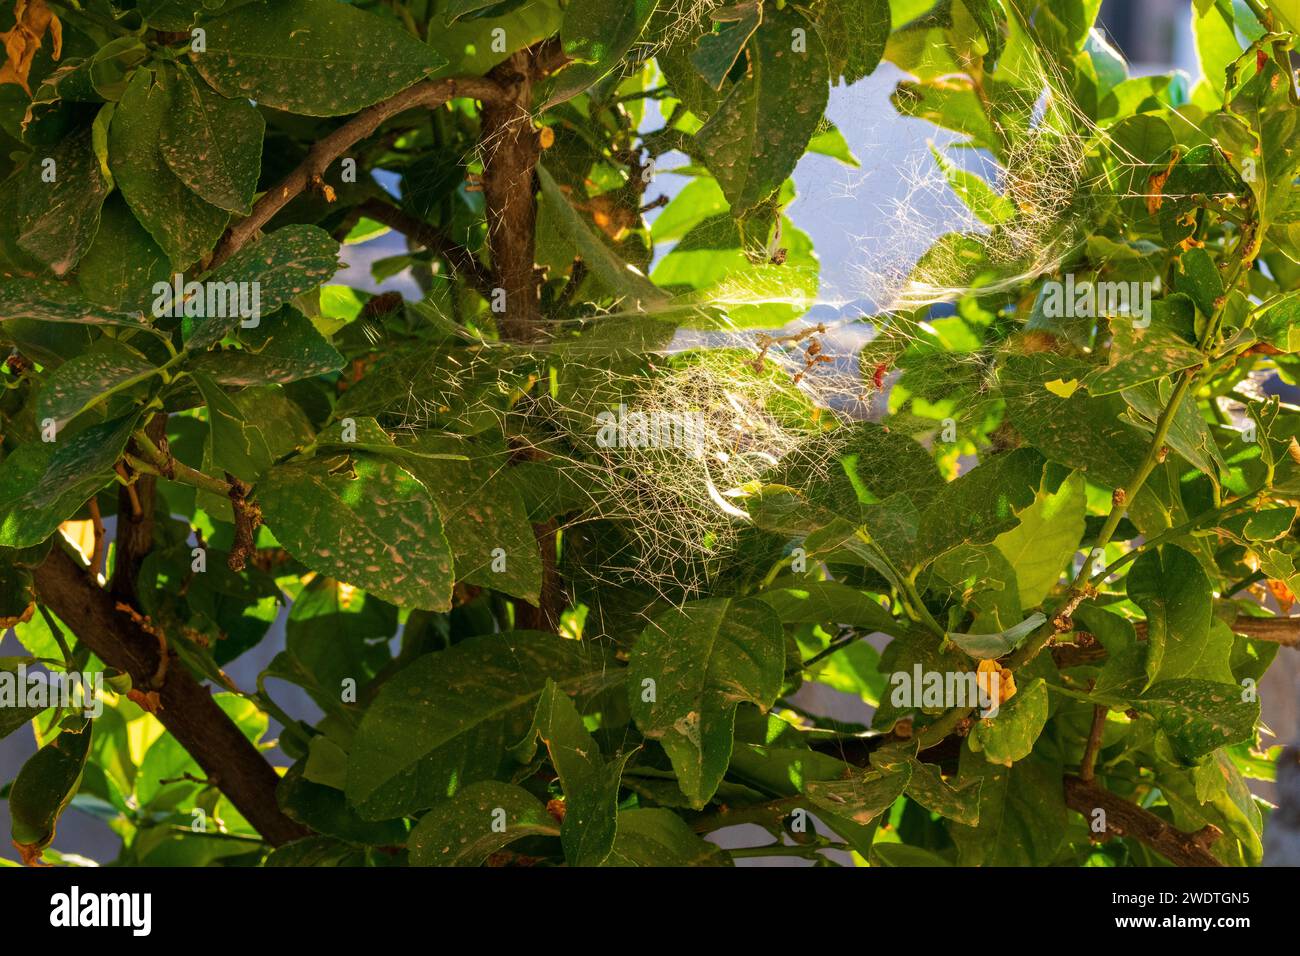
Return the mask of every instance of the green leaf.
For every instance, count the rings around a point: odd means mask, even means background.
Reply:
[[[956,787],[943,779],[942,772],[938,766],[920,761],[916,758],[917,744],[913,741],[896,746],[886,745],[873,752],[870,758],[872,766],[883,772],[893,772],[905,765],[911,770],[905,790],[907,796],[932,812],[966,826],[977,826],[979,822],[979,802],[981,779],[968,780]]]
[[[96,342],[89,351],[72,359],[55,369],[46,381],[37,398],[36,413],[38,420],[52,419],[60,429],[89,406],[134,381],[139,381],[156,371],[154,364],[133,348],[114,339],[104,338]]]
[[[1015,762],[1010,767],[988,761],[969,748],[962,748],[957,779],[959,786],[980,784],[979,825],[974,827],[951,824],[948,830],[958,849],[958,863],[963,866],[1044,866],[1052,863],[1063,840],[1067,818],[1060,765],[1049,763],[1036,756]]]
[[[750,42],[750,74],[736,85],[696,135],[696,141],[737,217],[745,215],[773,195],[793,172],[820,123],[828,101],[828,76],[825,50],[815,33],[806,34],[806,51],[794,52],[794,30],[807,29],[807,22],[791,8],[779,11],[768,9],[765,21]]]
[[[1203,248],[1195,247],[1183,253],[1179,259],[1180,275],[1178,279],[1178,289],[1191,297],[1197,308],[1203,315],[1212,316],[1217,310],[1217,302],[1224,294],[1224,286],[1219,270],[1210,254]]]
[[[122,417],[91,426],[53,443],[31,442],[21,446],[0,465],[0,547],[31,547],[47,539],[93,495],[114,478],[114,467],[140,417],[138,410]]]
[[[74,269],[90,247],[100,226],[101,207],[111,188],[92,149],[90,129],[64,138],[48,155],[34,154],[17,180],[16,222],[17,244],[57,276],[62,277]],[[54,178],[46,182],[47,172]]]
[[[100,226],[94,242],[81,260],[75,276],[75,283],[81,298],[100,307],[120,312],[142,313],[149,309],[154,297],[154,283],[169,280],[171,273],[168,257],[134,216],[118,191],[108,198],[102,209]]]
[[[837,83],[852,84],[874,72],[883,54],[890,34],[891,16],[889,0],[825,0],[816,14],[818,30],[829,54],[832,79]]]
[[[228,212],[206,202],[187,187],[166,164],[160,148],[163,126],[174,109],[173,79],[163,72],[140,69],[135,73],[114,114],[109,132],[110,166],[117,185],[136,217],[167,255],[174,270],[183,271],[213,248],[229,220]]]
[[[13,783],[8,795],[8,804],[13,842],[25,856],[36,856],[52,842],[59,818],[79,788],[86,765],[92,733],[91,724],[87,721],[78,732],[65,728],[54,741],[44,746],[26,762]]]
[[[968,739],[971,750],[982,752],[988,761],[1009,767],[1030,754],[1047,721],[1048,713],[1048,690],[1042,678],[1035,678],[1022,688],[1008,702],[1002,704],[996,717],[982,717],[976,723],[973,733]]]
[[[1019,513],[1019,525],[995,538],[993,543],[1014,569],[1021,609],[1037,607],[1057,584],[1064,570],[1078,549],[1084,533],[1087,502],[1085,480],[1082,473],[1074,471],[1064,480],[1055,492],[1042,488],[1030,506]]]
[[[1041,613],[1036,613],[1004,631],[993,633],[947,633],[946,638],[971,656],[980,659],[997,659],[1014,650],[1022,641],[1046,622],[1046,617]]]
[[[1197,53],[1203,76],[1218,96],[1222,97],[1226,86],[1226,69],[1243,52],[1236,38],[1233,13],[1231,0],[1212,0],[1208,2],[1195,4],[1192,19],[1192,29]]]
[[[434,805],[471,783],[498,776],[518,766],[504,749],[521,739],[531,726],[537,703],[549,678],[555,680],[565,692],[594,692],[608,686],[619,674],[610,675],[605,656],[584,644],[547,633],[521,631],[471,637],[444,651],[421,656],[385,684],[366,712],[350,749],[346,792],[350,803],[367,819],[384,819]]]
[[[618,811],[618,796],[622,771],[628,755],[606,762],[573,703],[549,677],[538,702],[532,726],[521,743],[514,748],[515,758],[526,764],[532,762],[539,737],[546,748],[565,795],[565,811],[561,834],[566,860],[572,866],[598,866],[608,857],[615,843]]]
[[[922,554],[936,556],[962,543],[981,544],[990,542],[1019,523],[1018,515],[1034,502],[1041,484],[1044,460],[1035,449],[1022,448],[989,459],[943,487],[930,501],[921,515],[918,548]]]
[[[479,14],[492,8],[501,5],[501,0],[450,0],[446,3],[445,20],[449,25],[472,14]]]
[[[232,99],[252,99],[265,106],[309,116],[336,116],[356,112],[413,84],[446,62],[445,58],[403,28],[394,20],[329,0],[254,0],[206,23],[207,51],[190,54],[196,68],[219,93]]]
[[[436,503],[454,551],[457,579],[538,603],[544,573],[537,539],[520,493],[499,457],[485,455],[477,448],[431,435],[422,435],[397,447],[398,451],[422,455],[463,454],[468,460],[455,462],[446,458],[413,457],[403,465],[425,485]]]
[[[810,582],[759,592],[753,596],[773,609],[783,624],[821,624],[830,623],[862,628],[868,631],[894,632],[899,625],[888,611],[864,591],[833,581],[808,581]]]
[[[659,0],[570,0],[559,32],[566,53],[579,61],[562,70],[549,82],[540,94],[541,105],[537,110],[544,111],[568,100],[587,89],[611,72],[629,52],[642,34],[654,13]]]
[[[718,598],[688,603],[657,616],[638,638],[629,661],[629,699],[634,719],[644,735],[661,743],[676,769],[682,791],[696,808],[705,806],[716,790],[730,761],[736,706],[744,700],[765,709],[771,706],[780,690],[785,660],[784,635],[780,621],[770,608],[758,601]]]
[[[1161,730],[1167,734],[1177,753],[1187,761],[1196,761],[1223,746],[1242,742],[1251,738],[1260,714],[1260,703],[1243,699],[1243,690],[1235,685],[1191,678],[1181,678],[1161,682],[1149,688],[1133,703],[1137,709],[1152,716]]]
[[[273,314],[263,317],[255,328],[242,329],[239,334],[240,348],[227,348],[200,353],[192,358],[188,368],[201,372],[220,384],[242,386],[251,386],[269,382],[285,384],[335,371],[343,367],[345,359],[316,329],[309,319],[296,309],[286,306]]]
[[[407,828],[402,820],[393,820],[372,822],[361,820],[355,812],[346,805],[344,794],[340,790],[308,780],[304,774],[303,762],[299,761],[285,773],[277,788],[277,803],[287,816],[309,827],[317,833],[367,845],[384,846],[400,845],[407,840]]]
[[[981,222],[993,226],[1009,221],[1016,216],[1015,205],[1009,198],[997,192],[985,179],[974,173],[956,166],[938,149],[931,143],[931,152],[952,190]]]
[[[265,124],[260,112],[245,98],[226,99],[198,81],[189,69],[180,69],[174,86],[173,108],[164,121],[159,145],[163,159],[174,174],[200,197],[215,206],[233,213],[246,214],[250,211],[260,172]]]
[[[465,787],[449,800],[437,804],[426,813],[412,831],[407,842],[411,866],[479,866],[493,853],[515,841],[530,836],[560,836],[560,826],[536,797],[520,787],[496,781],[482,781]]]
[[[3,703],[0,707],[0,740],[27,724],[48,708],[38,706],[17,706],[16,697],[6,693],[0,697]],[[17,687],[18,664],[25,663],[29,666],[35,663],[35,659],[0,658],[0,673],[5,673],[5,679],[15,681],[10,687]],[[6,562],[6,567],[0,570],[0,577],[4,577],[7,589],[14,578],[15,568]],[[28,608],[31,602],[30,587],[31,575],[27,571]],[[9,619],[11,627],[13,621]]]
[[[29,319],[42,322],[94,325],[106,325],[138,329],[152,328],[140,312],[120,312],[75,298],[76,290],[58,283],[36,279],[13,279],[0,282],[0,321],[20,319]]]
[[[544,166],[539,165],[537,169],[546,214],[550,216],[556,227],[582,258],[587,268],[608,294],[624,301],[624,307],[630,309],[642,309],[665,300],[667,295],[632,266],[621,259],[606,245],[574,208],[567,197]]]
[[[618,816],[618,827],[614,848],[605,861],[604,866],[672,867],[727,866],[731,864],[724,850],[698,837],[681,818],[670,810],[658,808],[622,810]]]
[[[1185,673],[1187,660],[1198,660],[1203,652],[1211,621],[1213,596],[1211,584],[1205,572],[1192,554],[1174,545],[1165,545],[1156,550],[1144,553],[1134,562],[1126,578],[1127,595],[1144,613],[1148,622],[1148,654],[1145,669],[1148,687],[1171,672]]]
[[[266,523],[288,551],[313,570],[369,591],[399,606],[440,610],[449,609],[453,582],[452,557],[436,508],[424,486],[393,461],[361,455],[312,459],[273,466],[256,488]]]
[[[911,766],[904,764],[898,769],[886,774],[871,772],[856,775],[849,780],[813,781],[806,784],[805,793],[813,806],[862,826],[868,825],[890,808],[903,793],[911,777]]]
[[[386,645],[398,629],[398,613],[395,607],[373,595],[349,589],[330,577],[317,576],[295,597],[285,625],[285,649],[272,660],[265,674],[287,680],[301,687],[327,713],[352,721],[353,716],[342,703],[341,690],[350,679],[362,686],[375,677],[390,659]]]
[[[714,11],[713,19],[722,25],[716,32],[706,33],[701,37],[691,60],[699,73],[714,90],[721,90],[724,81],[762,20],[763,9],[759,0],[750,0]]]
[[[255,482],[271,464],[273,459],[262,431],[246,419],[240,410],[222,388],[202,374],[194,373],[193,378],[207,405],[209,436],[207,460],[219,471],[227,472],[247,483]]]
[[[185,347],[191,351],[201,351],[218,342],[237,327],[256,328],[261,321],[286,305],[295,297],[318,288],[338,271],[338,243],[324,230],[312,225],[290,225],[276,231],[242,250],[205,278],[206,289],[238,289],[230,283],[246,284],[245,288],[257,291],[255,315],[243,320],[236,309],[219,308],[193,322],[187,319],[189,331]],[[225,293],[225,302],[231,302],[231,294]]]

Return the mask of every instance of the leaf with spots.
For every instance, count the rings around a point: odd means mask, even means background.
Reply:
[[[758,0],[748,0],[730,7],[714,11],[713,18],[721,24],[717,31],[703,34],[691,56],[691,62],[713,90],[721,90],[724,81],[762,20],[762,7]]]
[[[542,583],[541,553],[521,494],[506,472],[505,455],[494,455],[458,440],[425,434],[404,442],[398,450],[419,453],[422,457],[406,459],[405,467],[425,485],[436,503],[454,551],[457,579],[537,603]],[[464,461],[422,456],[457,454],[464,456]]]
[[[583,643],[543,632],[519,631],[470,637],[445,650],[420,657],[385,683],[367,710],[350,748],[345,791],[349,801],[366,819],[386,819],[437,804],[472,783],[502,776],[519,768],[507,749],[521,740],[532,726],[535,709],[549,678],[565,693],[594,693],[613,685],[622,676],[602,651]]]
[[[1194,762],[1221,747],[1250,740],[1260,715],[1259,700],[1243,700],[1244,691],[1236,685],[1192,678],[1180,678],[1160,682],[1149,688],[1133,704],[1138,710],[1153,717],[1159,727],[1168,737],[1178,755],[1189,762]]]
[[[448,610],[453,582],[452,558],[437,511],[425,487],[394,461],[360,455],[319,458],[273,466],[256,489],[266,523],[288,551],[311,569],[372,593],[399,606],[435,610]]]
[[[879,64],[890,35],[891,23],[891,12],[888,0],[823,0],[816,8],[816,24],[829,56],[832,80],[851,84],[873,73]]]
[[[992,457],[943,487],[930,501],[921,515],[918,551],[924,555],[937,556],[961,544],[985,545],[1020,524],[1019,514],[1034,502],[1041,484],[1045,461],[1035,449],[1024,448]]]
[[[870,824],[893,805],[904,792],[910,780],[912,770],[909,765],[903,764],[888,773],[873,771],[856,775],[847,780],[815,781],[806,784],[805,793],[814,806],[844,818],[863,827]]]
[[[104,203],[99,229],[94,242],[81,260],[73,279],[82,298],[104,308],[124,312],[149,313],[155,298],[153,290],[156,283],[170,280],[171,272],[168,257],[134,216],[118,191]]]
[[[176,75],[173,110],[165,117],[159,146],[165,163],[177,177],[204,200],[228,212],[246,214],[250,211],[259,176],[265,123],[258,109],[245,98],[226,99],[198,80],[189,69],[181,68]]]
[[[1197,559],[1190,553],[1174,545],[1166,545],[1153,551],[1146,551],[1134,561],[1125,581],[1129,599],[1143,611],[1148,621],[1148,648],[1145,669],[1148,687],[1158,680],[1185,674],[1189,664],[1201,658],[1208,640],[1213,611],[1213,594],[1211,582]]]
[[[0,320],[28,319],[44,322],[115,326],[138,329],[151,329],[141,312],[121,312],[77,298],[77,290],[67,285],[47,280],[22,278],[0,282]]]
[[[271,382],[284,384],[339,370],[345,363],[343,356],[318,332],[309,319],[293,307],[287,306],[263,318],[256,327],[240,330],[238,338],[242,347],[207,351],[192,357],[189,367],[205,374],[220,384],[248,386]]]
[[[625,867],[664,867],[727,866],[732,865],[725,852],[717,846],[700,838],[682,819],[670,810],[659,808],[639,808],[621,811],[618,815],[618,828],[613,850],[602,865]]]
[[[959,759],[957,787],[979,785],[979,822],[975,827],[950,823],[949,832],[958,850],[958,864],[964,866],[1044,866],[1053,862],[1062,843],[1067,817],[1061,781],[1062,767],[1034,755],[1008,766],[988,761],[967,747],[963,747]]]
[[[36,404],[37,420],[53,419],[58,429],[95,402],[136,382],[142,381],[156,371],[155,365],[133,347],[114,339],[104,338],[96,342],[89,351],[66,362],[52,372],[39,393]]]
[[[163,125],[175,107],[171,84],[176,82],[164,72],[140,69],[134,75],[115,111],[109,131],[109,163],[115,182],[137,218],[170,259],[173,270],[184,271],[214,247],[230,219],[227,212],[205,201],[186,186],[165,163],[160,147]]]
[[[566,859],[570,866],[598,866],[605,860],[614,846],[617,826],[619,788],[623,768],[630,754],[606,762],[573,703],[549,677],[538,703],[532,726],[521,743],[512,751],[519,762],[528,765],[535,757],[538,738],[544,743],[565,795],[565,810],[561,834]]]
[[[352,113],[386,98],[421,79],[445,63],[445,58],[402,27],[398,21],[329,0],[254,0],[206,23],[207,51],[190,55],[197,69],[215,89],[226,97],[250,99],[268,107],[311,116],[336,116]]]
[[[979,800],[981,781],[977,779],[964,781],[959,786],[945,781],[939,766],[917,760],[917,743],[915,739],[894,745],[886,745],[872,752],[870,760],[873,767],[885,773],[896,772],[902,764],[911,769],[905,790],[906,795],[932,812],[966,826],[977,826],[979,822]]]
[[[660,0],[571,0],[565,12],[560,31],[560,37],[566,54],[577,61],[558,72],[539,95],[540,110],[549,109],[568,100],[592,86],[619,66],[645,30]]]
[[[20,174],[16,186],[16,218],[17,244],[57,276],[62,277],[72,271],[90,247],[100,226],[101,208],[111,188],[102,171],[91,145],[91,131],[87,128],[64,139],[45,156],[38,150]]]
[[[731,756],[736,707],[745,701],[767,710],[779,694],[785,665],[784,631],[775,611],[761,601],[717,598],[691,602],[658,615],[642,632],[633,649],[629,663],[629,701],[636,724],[647,737],[659,741],[671,759],[683,794],[699,809],[711,799],[727,769]]]
[[[140,417],[137,410],[125,416],[88,427],[71,435],[59,435],[54,443],[31,442],[21,445],[0,464],[0,547],[31,547],[45,541],[92,496],[113,479],[114,467]]]
[[[968,741],[971,750],[981,752],[989,762],[1009,766],[1030,754],[1048,719],[1048,690],[1043,678],[1034,678],[1008,701],[1002,703],[996,716],[978,719]]]
[[[479,866],[493,853],[520,839],[532,836],[559,836],[561,827],[537,798],[521,787],[497,781],[483,781],[467,786],[450,799],[437,804],[422,817],[406,841],[412,866]]]
[[[793,30],[808,28],[808,23],[789,7],[780,11],[768,9],[765,21],[749,42],[749,75],[736,85],[696,135],[696,141],[737,217],[752,210],[773,195],[791,174],[821,122],[829,97],[829,77],[825,50],[815,32],[806,32],[806,49],[796,52]]]
[[[213,309],[211,314],[187,321],[186,349],[202,352],[245,323],[251,328],[287,304],[296,296],[316,289],[334,275],[338,268],[338,243],[324,230],[312,225],[291,225],[278,230],[242,250],[205,278],[205,289],[228,289],[248,289],[249,302],[255,305],[253,317],[242,317],[231,307]],[[232,301],[231,292],[225,290],[220,299],[225,303]]]

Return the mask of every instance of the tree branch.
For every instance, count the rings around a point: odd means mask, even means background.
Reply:
[[[1253,639],[1280,644],[1287,647],[1300,648],[1300,617],[1292,618],[1286,617],[1264,618],[1241,615],[1231,625],[1232,630]],[[1053,646],[1051,651],[1058,669],[1098,663],[1106,659],[1106,651],[1093,635],[1083,631],[1075,631],[1074,635],[1078,643]],[[1133,622],[1138,641],[1146,640],[1148,624],[1144,621]]]
[[[503,99],[503,89],[491,79],[472,77],[419,82],[360,112],[312,146],[302,163],[280,182],[262,195],[248,216],[229,228],[217,247],[209,267],[214,268],[224,262],[245,245],[290,201],[310,187],[322,185],[325,171],[350,148],[376,131],[384,122],[406,110],[418,107],[437,108],[457,97],[471,97],[491,104]]]
[[[505,312],[497,316],[500,338],[515,342],[535,342],[540,332],[540,285],[535,264],[536,203],[534,177],[540,154],[540,141],[532,122],[532,86],[537,77],[531,50],[518,51],[488,74],[508,94],[497,102],[483,104],[480,144],[483,155],[483,191],[487,208],[488,240],[495,277],[505,295]]]
[[[1208,825],[1195,833],[1186,833],[1172,826],[1157,816],[1097,785],[1068,774],[1064,779],[1065,797],[1067,805],[1081,814],[1091,824],[1093,811],[1099,808],[1105,812],[1105,834],[1112,837],[1133,837],[1178,866],[1218,867],[1223,865],[1210,851],[1210,847],[1223,834],[1216,828]]]
[[[495,281],[491,273],[474,255],[470,250],[454,242],[433,226],[404,212],[395,206],[379,199],[371,198],[357,206],[360,215],[370,218],[403,234],[416,243],[423,246],[448,262],[455,273],[463,276],[486,298],[490,298]]]
[[[137,687],[148,688],[159,672],[165,674],[160,686],[151,688],[159,693],[158,718],[168,730],[267,842],[275,846],[309,835],[310,831],[282,814],[275,795],[280,778],[268,762],[178,660],[164,670],[158,637],[150,633],[142,621],[118,610],[112,596],[89,580],[85,569],[57,543],[34,575],[37,595],[103,662],[129,674]]]
[[[114,560],[110,592],[117,601],[133,604],[138,604],[136,580],[142,563],[154,546],[156,476],[141,474],[132,484],[123,486],[119,491]],[[150,418],[144,430],[149,439],[157,445],[165,444],[167,416],[164,412]]]

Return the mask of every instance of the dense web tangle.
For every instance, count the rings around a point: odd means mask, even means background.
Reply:
[[[742,273],[714,291],[708,332],[685,332],[639,361],[614,360],[600,349],[584,352],[572,333],[645,312],[625,304],[552,326],[549,342],[527,348],[481,339],[468,349],[439,352],[395,416],[406,425],[429,424],[445,409],[479,405],[497,411],[505,434],[566,473],[586,504],[568,519],[567,529],[599,524],[617,527],[622,541],[584,573],[608,583],[638,583],[664,595],[688,595],[702,589],[749,525],[746,499],[790,463],[812,483],[834,463],[825,440],[851,421],[876,414],[883,368],[859,368],[856,355],[834,352],[836,334],[856,324],[906,340],[916,325],[900,320],[969,294],[1016,290],[1058,270],[1087,235],[1087,198],[1114,187],[1091,161],[1101,148],[1112,148],[1111,138],[1074,103],[1056,66],[1034,57],[1017,78],[1011,102],[992,123],[1003,161],[981,155],[985,176],[1004,208],[991,224],[959,201],[940,162],[927,149],[917,150],[901,170],[902,192],[885,201],[860,200],[871,229],[861,234],[848,297],[779,293]],[[727,321],[745,308],[773,304],[791,305],[790,316],[820,305],[840,317],[816,323],[805,316],[777,330]],[[946,355],[943,360],[976,373],[982,388],[995,386],[996,364],[979,351]],[[681,3],[679,11],[688,28],[709,12],[710,3]],[[844,314],[848,298],[872,302],[875,315]],[[545,367],[560,367],[559,386],[545,382]],[[613,417],[613,443],[599,440]]]

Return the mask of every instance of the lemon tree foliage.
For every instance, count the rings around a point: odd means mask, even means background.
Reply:
[[[110,821],[124,865],[729,865],[737,855],[800,856],[824,865],[1258,865],[1268,810],[1248,785],[1272,774],[1257,688],[1280,645],[1260,626],[1265,586],[1285,609],[1300,589],[1294,521],[1300,496],[1300,410],[1261,395],[1262,378],[1300,379],[1300,146],[1294,2],[1195,0],[1189,12],[1202,74],[1136,75],[1094,27],[1095,0],[22,0],[2,3],[0,242],[0,618],[22,654],[0,660],[6,689],[28,668],[100,681],[102,708],[0,693],[0,732],[34,734],[40,748],[2,792],[22,859],[58,861],[60,816],[85,811]],[[884,65],[899,76],[886,109],[931,133],[917,166],[951,211],[933,236],[904,220],[894,246],[917,246],[900,267],[864,268],[871,307],[839,318],[867,333],[857,354],[831,355],[812,240],[801,228],[792,173],[808,153],[857,164],[827,105]],[[816,687],[861,701],[860,725],[823,717]],[[280,640],[258,680],[239,685],[225,668]],[[335,277],[360,263],[404,292],[372,294]],[[765,829],[769,845],[734,850],[736,822]],[[287,714],[284,685],[301,687],[316,708]],[[383,259],[362,243],[388,235]]]

